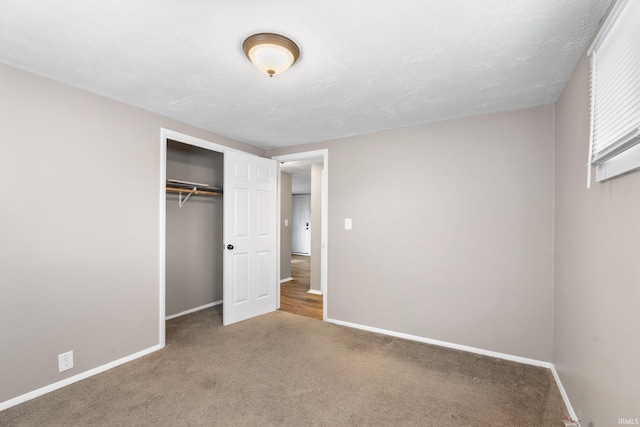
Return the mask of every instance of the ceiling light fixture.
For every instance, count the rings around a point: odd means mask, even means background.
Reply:
[[[246,39],[243,44],[243,49],[246,55],[253,64],[262,72],[272,77],[276,74],[281,74],[298,60],[300,53],[298,46],[290,39],[281,35],[270,33],[259,33],[251,36]]]

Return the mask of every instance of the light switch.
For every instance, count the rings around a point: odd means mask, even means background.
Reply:
[[[345,230],[351,230],[352,228],[352,219],[350,218],[345,218]]]
[[[288,226],[288,219],[284,219],[284,225],[285,227]]]

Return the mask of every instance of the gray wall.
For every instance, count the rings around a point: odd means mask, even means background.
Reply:
[[[167,193],[166,200],[166,315],[168,316],[222,300],[223,294],[223,250],[223,205],[221,196],[203,196],[193,195],[179,208],[179,195],[175,193]],[[167,150],[167,178],[208,184],[214,188],[223,188],[223,154],[193,146],[170,141]]]
[[[311,216],[310,220],[311,224],[311,230],[310,243],[311,247],[310,266],[310,290],[321,291],[321,265],[322,255],[321,236],[322,214],[322,179],[323,163],[311,164],[311,199],[310,204]]]
[[[329,147],[330,164],[329,269],[329,318],[333,318],[543,360],[551,360],[552,336],[556,369],[583,424],[612,425],[621,417],[638,417],[640,345],[637,336],[640,271],[634,249],[640,238],[639,172],[585,189],[588,130],[588,64],[583,57],[555,107],[555,196],[553,192],[554,107],[548,106],[270,151],[269,156]],[[4,138],[0,175],[5,183],[16,183],[18,189],[0,200],[0,252],[1,260],[0,334],[5,351],[0,354],[0,402],[151,347],[158,343],[158,288],[159,130],[161,126],[260,155],[263,151],[132,107],[0,65],[0,114]],[[57,353],[74,350],[76,368],[61,374],[57,373]],[[555,223],[555,289],[552,285],[552,200],[556,198]],[[343,230],[344,217],[353,217],[354,230]]]
[[[589,140],[589,86],[588,59],[583,56],[556,104],[556,175],[554,331],[554,363],[575,410],[584,426],[609,426],[618,424],[618,418],[640,418],[640,341],[637,336],[640,323],[640,269],[638,245],[640,241],[640,172],[636,171],[603,183],[592,182],[592,189],[586,189],[586,163]]]
[[[291,230],[292,208],[292,174],[281,172],[280,190],[281,192],[281,232],[280,236],[281,240],[280,247],[280,280],[292,278],[291,267],[291,252],[292,240]],[[285,219],[288,220],[288,225],[285,227]]]
[[[0,285],[0,334],[3,350],[0,355],[0,402],[4,401],[159,344],[159,288],[160,128],[164,127],[236,148],[264,155],[264,151],[93,94],[56,83],[0,64],[0,110],[3,138],[0,160],[0,179],[11,187],[0,201]],[[57,354],[74,350],[75,368],[60,374],[57,368]]]
[[[328,317],[334,319],[546,361],[552,360],[553,162],[553,106],[546,106],[513,112],[474,117],[321,143],[268,151],[268,156],[329,148],[329,206]],[[346,217],[353,219],[353,230],[343,230]]]

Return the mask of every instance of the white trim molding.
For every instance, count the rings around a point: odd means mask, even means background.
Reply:
[[[46,386],[40,388],[0,403],[0,411],[1,411],[41,396],[90,377],[139,358],[154,352],[163,348],[163,346],[157,345],[125,357],[95,368]]]
[[[327,322],[328,304],[328,260],[329,244],[328,239],[329,195],[329,149],[320,149],[315,150],[275,156],[271,158],[278,161],[288,161],[303,160],[320,157],[324,158],[323,159],[322,190],[322,210],[321,233],[321,291],[324,295],[323,302],[323,320]],[[280,215],[278,212],[278,224],[281,220]]]
[[[236,149],[214,142],[195,137],[190,135],[164,128],[161,128],[161,142],[165,144],[168,139],[205,149],[222,153],[231,151],[236,152],[243,152],[243,151]],[[256,155],[252,153],[244,152],[249,155]]]
[[[308,293],[318,295],[323,295],[321,291],[313,289],[311,289],[306,292]]]
[[[281,278],[280,283],[284,283],[290,281],[294,280],[293,279],[292,277],[287,277],[289,278],[282,279]]]
[[[164,348],[166,338],[165,319],[166,311],[166,195],[167,153],[168,140],[167,130],[161,127],[160,138],[160,145],[159,196],[158,212],[159,222],[159,227],[158,231],[159,239],[159,248],[158,252],[159,260],[159,271],[158,292],[159,297],[158,340],[158,344]]]
[[[189,314],[209,308],[215,306],[220,305],[224,302],[221,300],[214,302],[197,307],[181,312],[176,314],[170,315],[165,317],[165,320],[169,320]]]
[[[327,319],[327,322],[349,327],[405,339],[464,351],[488,356],[530,365],[542,367],[550,369],[553,365],[552,363],[498,352],[448,342],[397,332],[358,324],[332,319]]]
[[[568,396],[563,386],[553,363],[488,350],[422,337],[364,325],[327,318],[327,322],[339,325],[367,331],[395,337],[424,343],[468,352],[506,360],[529,365],[546,368],[550,370],[562,397],[569,416],[574,420],[578,421],[577,415],[573,409]],[[578,426],[580,427],[579,421]]]
[[[580,427],[580,423],[576,414],[571,404],[567,393],[562,384],[558,374],[554,365],[550,368],[553,375],[559,390],[564,402],[569,415],[571,419],[577,422],[579,427]]]

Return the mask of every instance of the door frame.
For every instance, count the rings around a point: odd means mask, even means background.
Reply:
[[[202,139],[165,128],[160,128],[160,163],[159,186],[159,311],[159,344],[161,348],[165,346],[166,342],[166,231],[166,195],[167,151],[168,140],[170,140],[224,154],[226,152],[242,152],[251,155],[256,154],[246,152],[228,147],[224,145]],[[277,273],[279,278],[279,263]]]
[[[321,232],[321,289],[323,296],[323,320],[327,322],[328,306],[328,206],[328,198],[329,190],[328,186],[329,166],[329,149],[320,149],[317,150],[273,156],[271,158],[278,161],[278,225],[282,225],[281,214],[281,199],[280,182],[281,178],[280,167],[280,163],[286,161],[305,160],[322,157],[323,161],[322,186],[322,209]],[[277,307],[280,308],[280,274],[278,271],[277,292]],[[280,268],[280,228],[278,228],[277,244],[278,248],[278,260],[277,267]]]

